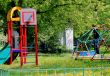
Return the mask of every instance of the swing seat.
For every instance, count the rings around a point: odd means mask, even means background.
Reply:
[[[80,56],[87,56],[87,51],[81,51],[80,54]]]
[[[93,49],[90,53],[90,57],[91,56],[95,55],[95,51]]]
[[[80,56],[93,56],[95,53],[95,51],[91,51],[89,52],[85,51],[81,51],[80,54]]]

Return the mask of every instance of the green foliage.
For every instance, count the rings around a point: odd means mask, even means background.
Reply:
[[[44,42],[49,42],[54,45],[52,42],[54,42],[54,38],[51,41],[50,39],[51,37],[55,37],[57,40],[58,38],[58,34],[62,32],[67,28],[69,27],[74,28],[75,36],[75,37],[79,37],[84,31],[90,29],[93,24],[97,25],[98,24],[109,24],[110,20],[110,2],[109,0],[23,0],[23,1],[21,5],[22,7],[29,7],[33,8],[37,10],[37,18],[39,33],[39,42],[43,41]],[[14,0],[11,0],[0,0],[0,11],[3,11],[0,14],[0,19],[4,21],[4,25],[6,25],[6,15],[8,10],[12,7],[10,3],[10,2]],[[15,0],[14,1],[16,5],[20,5],[18,2],[18,0]]]

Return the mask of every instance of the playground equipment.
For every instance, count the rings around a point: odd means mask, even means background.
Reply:
[[[82,35],[77,41],[77,45],[74,52],[73,51],[73,55],[75,53],[77,53],[76,56],[75,60],[76,59],[77,59],[79,55],[83,57],[84,60],[84,57],[90,57],[91,60],[102,60],[100,59],[105,60],[109,60],[110,58],[104,58],[104,54],[107,52],[108,48],[108,44],[107,43],[109,39],[109,33],[110,31],[106,29],[107,30],[102,30],[102,31],[95,27],[96,28],[94,28],[87,32]],[[104,51],[102,55],[100,49],[101,47],[105,47],[105,53]],[[100,58],[96,58],[96,55],[100,55]]]
[[[100,25],[101,27],[99,27],[97,29],[101,35],[102,37],[102,41],[99,43],[99,48],[100,48],[100,57],[99,58],[95,58],[95,55],[91,58],[91,60],[110,60],[109,53],[110,52],[109,47],[110,47],[110,30],[109,27],[107,27],[108,25]],[[103,26],[103,27],[102,26]],[[102,49],[103,48],[103,49]]]
[[[5,49],[1,49],[0,52],[1,52],[0,55],[0,59],[1,57],[0,62],[1,64],[5,63],[8,64],[12,64],[12,62],[15,58],[16,59],[17,56],[20,52],[20,61],[21,67],[25,62],[26,64],[27,49],[28,49],[27,42],[27,28],[28,26],[32,26],[34,29],[34,40],[35,38],[34,42],[35,40],[34,44],[35,42],[34,46],[35,45],[34,49],[35,47],[36,62],[35,60],[37,66],[38,64],[38,45],[37,40],[38,42],[37,35],[37,29],[36,16],[36,12],[35,10],[30,8],[28,9],[23,9],[20,7],[15,7],[11,8],[8,12],[7,17],[8,28],[7,30],[8,34],[7,43],[5,47],[3,48]],[[19,30],[18,34],[17,33],[17,32],[14,28],[13,29],[14,25],[12,24],[16,23],[20,24],[16,26]],[[20,17],[18,14],[18,13],[15,14],[15,12],[18,12],[20,13]],[[15,36],[14,36],[14,33],[17,34],[17,35],[17,36]],[[14,37],[14,39],[13,40],[13,35]]]

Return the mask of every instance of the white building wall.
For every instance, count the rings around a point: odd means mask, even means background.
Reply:
[[[66,38],[65,37],[66,41],[65,39],[66,43],[66,49],[71,50],[73,50],[74,43],[73,38],[73,29],[69,28],[65,30],[65,34]]]
[[[60,37],[60,41],[61,45],[65,45],[67,50],[73,50],[74,46],[74,42],[73,35],[74,37],[73,29],[71,28],[69,28],[65,30],[61,38]]]

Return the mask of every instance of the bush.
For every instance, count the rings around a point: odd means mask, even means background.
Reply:
[[[47,41],[40,41],[39,50],[40,52],[45,53],[61,53],[65,52],[65,46],[61,46],[60,42],[59,42],[58,38],[53,37],[49,37],[51,38]]]

